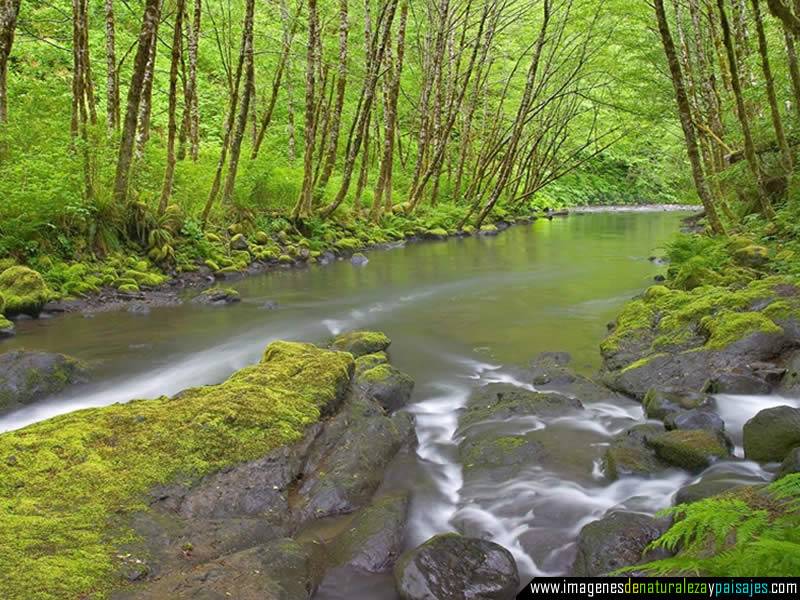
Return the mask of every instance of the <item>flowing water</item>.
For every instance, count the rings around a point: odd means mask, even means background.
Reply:
[[[514,374],[540,351],[570,351],[575,369],[590,374],[599,366],[598,345],[622,304],[652,282],[662,268],[647,259],[679,228],[680,212],[627,213],[583,214],[514,227],[498,236],[415,244],[369,254],[369,264],[358,268],[343,260],[325,267],[274,272],[233,283],[243,296],[242,304],[225,307],[205,307],[189,304],[152,310],[149,314],[118,312],[19,323],[17,337],[0,345],[1,352],[20,347],[70,353],[94,366],[93,383],[0,418],[0,431],[21,427],[41,419],[77,409],[178,392],[187,387],[220,381],[233,371],[257,360],[270,340],[287,339],[321,342],[344,330],[370,328],[385,331],[392,340],[392,363],[411,374],[417,383],[409,410],[415,415],[419,445],[415,456],[398,458],[387,476],[392,485],[411,489],[413,500],[406,542],[412,547],[436,533],[458,529],[493,539],[514,552],[523,580],[537,574],[559,574],[569,569],[579,528],[616,506],[650,513],[669,505],[674,492],[694,478],[681,471],[670,471],[654,479],[624,478],[610,485],[601,479],[600,460],[610,437],[644,418],[640,404],[618,400],[589,404],[581,415],[547,420],[525,419],[493,425],[511,434],[541,429],[558,440],[561,455],[556,465],[534,465],[510,480],[464,481],[454,438],[459,412],[474,387],[491,381],[517,382]],[[395,599],[388,576],[355,577],[345,572],[330,575],[316,596],[320,599]],[[743,422],[766,405],[786,403],[780,399],[743,397],[727,401],[724,416],[738,445]],[[753,463],[728,461],[716,465],[702,476],[746,482],[766,480],[770,475]]]

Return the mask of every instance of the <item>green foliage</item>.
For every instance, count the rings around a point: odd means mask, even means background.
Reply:
[[[753,576],[783,576],[800,571],[800,475],[792,474],[761,489],[749,488],[702,500],[688,505],[679,505],[662,512],[675,518],[675,524],[652,546],[678,552],[675,556],[636,568],[656,575]]]

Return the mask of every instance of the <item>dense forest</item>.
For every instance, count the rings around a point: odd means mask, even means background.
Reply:
[[[480,586],[493,598],[509,598],[533,575],[659,575],[768,576],[800,574],[800,190],[794,176],[800,156],[800,0],[0,0],[0,342],[12,350],[0,353],[0,596],[11,598],[177,597],[326,598],[349,594],[356,582],[370,582],[351,597],[460,600]],[[423,385],[395,365],[384,323],[401,348],[419,353],[399,360]]]

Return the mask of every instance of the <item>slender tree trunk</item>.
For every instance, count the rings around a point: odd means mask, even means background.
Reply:
[[[794,108],[799,118],[800,116],[800,65],[798,62],[797,50],[795,46],[795,42],[794,37],[788,28],[784,27],[784,36],[786,48],[788,65],[792,87]]]
[[[254,12],[255,0],[247,0],[243,39],[243,43],[245,50],[245,69],[246,73],[240,111],[237,119],[236,128],[232,141],[230,161],[223,191],[223,202],[229,204],[232,200],[242,143],[244,136],[250,111],[250,103],[255,90],[254,83],[254,50],[253,46]]]
[[[89,49],[88,40],[89,23],[88,18],[88,0],[82,0],[82,5],[81,16],[82,22],[81,27],[82,37],[81,41],[82,63],[83,68],[82,73],[84,80],[83,84],[87,100],[90,122],[94,125],[97,121],[96,107]]]
[[[239,101],[239,95],[246,51],[246,44],[243,38],[240,48],[235,75],[231,81],[231,96],[225,123],[221,151],[218,159],[214,177],[201,218],[202,226],[206,225],[214,203],[219,192],[222,181],[222,175],[227,159],[227,155],[229,148]]]
[[[183,20],[185,8],[185,0],[177,0],[175,21],[174,25],[171,57],[168,106],[168,130],[166,168],[160,198],[158,213],[162,214],[166,211],[172,191],[176,161],[175,144],[177,125],[176,119],[177,105],[178,70],[181,57],[183,26]]]
[[[781,154],[784,171],[787,177],[791,174],[793,167],[793,161],[783,125],[777,98],[774,79],[768,55],[768,49],[759,0],[751,0],[755,25],[757,34],[759,51],[773,126],[778,144],[781,150]]]
[[[286,0],[279,0],[282,27],[283,45],[286,50],[286,75],[285,79],[287,102],[287,129],[288,143],[287,148],[289,161],[294,163],[296,156],[295,118],[292,65],[292,56],[291,52],[293,24],[290,24],[290,16]]]
[[[142,90],[143,81],[151,45],[154,39],[154,32],[159,19],[159,0],[146,0],[143,18],[138,40],[126,105],[126,113],[123,125],[115,176],[114,191],[114,198],[119,203],[125,202],[127,196],[128,182],[137,126],[138,113]]]
[[[107,125],[110,132],[116,131],[119,127],[119,120],[120,100],[117,70],[116,72],[115,27],[114,9],[113,4],[114,0],[105,0],[105,25],[106,59],[107,72],[106,83]]]
[[[12,50],[15,34],[17,17],[20,9],[20,0],[0,0],[0,126],[8,122],[8,96],[7,87],[8,61]]]
[[[150,126],[152,103],[152,92],[157,51],[158,41],[158,33],[159,23],[157,22],[155,28],[152,33],[152,41],[149,47],[149,53],[142,86],[143,86],[139,110],[138,125],[139,129],[136,140],[136,153],[139,158],[142,154],[145,146],[150,137]]]
[[[735,52],[733,38],[725,7],[724,0],[717,0],[723,36],[723,42],[725,47],[731,74],[731,83],[736,102],[737,112],[744,138],[744,149],[749,167],[757,182],[757,190],[762,212],[765,217],[771,219],[775,216],[766,190],[763,173],[758,161],[751,132],[750,125],[740,81],[737,56]]]
[[[386,99],[384,147],[379,176],[374,195],[373,203],[370,214],[370,218],[373,222],[377,222],[385,211],[392,211],[392,186],[394,141],[396,136],[397,120],[397,109],[401,76],[404,63],[405,49],[405,39],[408,9],[408,1],[404,0],[401,7],[400,20],[397,36],[397,52],[396,63],[392,72],[392,78]]]
[[[358,156],[369,119],[380,69],[391,33],[391,29],[398,2],[398,0],[388,0],[388,5],[384,19],[383,28],[375,55],[370,60],[369,70],[363,87],[363,103],[356,127],[354,139],[346,158],[342,178],[342,183],[333,202],[321,211],[322,217],[328,217],[341,205],[348,192],[357,156]]]
[[[307,212],[312,203],[313,183],[313,160],[314,144],[316,136],[315,129],[315,94],[317,59],[317,31],[318,27],[317,0],[308,0],[309,12],[308,37],[306,64],[305,97],[304,157],[304,175],[301,192],[292,214],[293,219],[297,220],[308,216]]]
[[[725,231],[721,221],[716,211],[710,189],[703,172],[700,155],[694,129],[689,101],[675,48],[669,28],[664,7],[663,0],[654,0],[657,21],[662,42],[668,62],[679,114],[696,188],[704,207],[709,222],[714,233],[724,235]]]
[[[195,0],[194,5],[193,18],[188,38],[188,68],[187,97],[186,101],[190,109],[188,121],[188,134],[190,149],[189,153],[192,161],[197,161],[199,157],[199,113],[197,79],[197,64],[199,48],[199,39],[201,27],[202,5],[202,0]]]
[[[347,50],[349,26],[348,11],[348,0],[340,0],[339,16],[340,20],[339,31],[339,51],[337,75],[335,105],[331,117],[331,122],[324,164],[317,186],[322,191],[326,187],[336,162],[343,107],[344,103],[347,79],[347,70],[348,54]]]
[[[295,33],[298,21],[299,12],[302,6],[302,2],[298,2],[297,11],[294,15],[288,39],[284,38],[281,53],[276,72],[274,76],[268,104],[257,131],[250,159],[254,161],[257,157],[265,134],[271,122],[285,69],[286,69],[290,59],[289,55],[291,47],[291,42]]]

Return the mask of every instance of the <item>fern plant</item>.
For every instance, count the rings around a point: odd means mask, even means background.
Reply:
[[[757,576],[784,576],[800,574],[800,474],[793,474],[760,489],[750,488],[725,495],[705,499],[689,505],[681,505],[662,511],[662,515],[671,515],[677,520],[667,532],[651,544],[651,548],[662,548],[676,553],[673,557],[649,563],[641,567],[642,571],[656,575]]]

